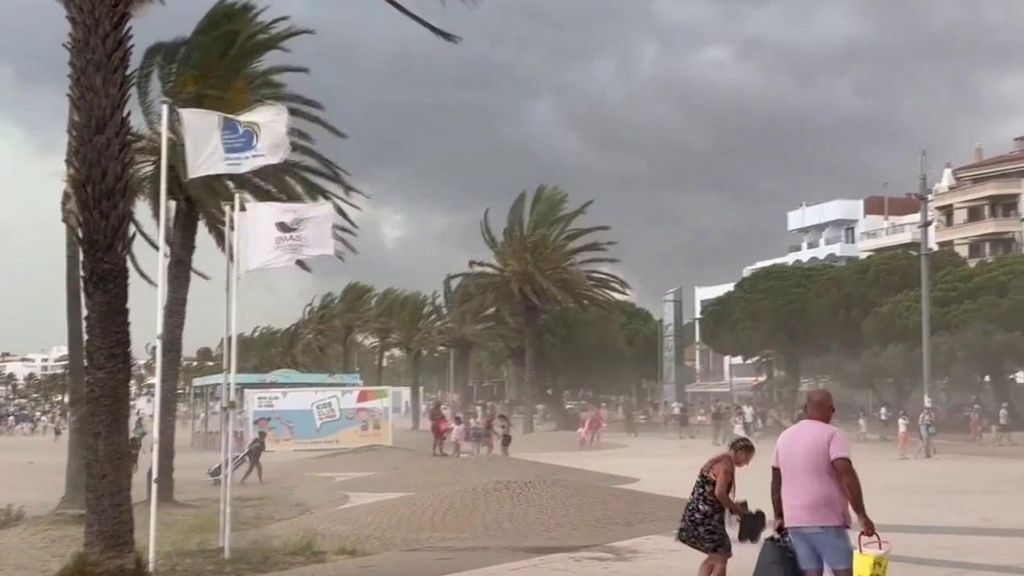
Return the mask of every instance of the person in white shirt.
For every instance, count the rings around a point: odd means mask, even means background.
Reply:
[[[907,452],[909,440],[908,435],[910,420],[909,415],[904,411],[900,411],[898,422],[898,442],[900,459],[907,459],[908,457]]]
[[[998,413],[997,438],[996,446],[1012,445],[1014,444],[1011,436],[1009,404],[1004,402],[1001,407]]]
[[[748,437],[752,437],[754,433],[755,411],[753,406],[748,402],[742,406],[745,434]]]
[[[890,411],[887,404],[883,403],[879,410],[879,417],[881,430],[879,436],[882,441],[888,441],[888,423],[890,416]]]

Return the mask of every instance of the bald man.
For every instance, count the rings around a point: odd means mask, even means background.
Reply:
[[[851,461],[849,445],[839,429],[830,424],[835,411],[832,395],[826,390],[816,390],[808,393],[804,408],[805,418],[785,430],[778,438],[772,464],[772,499],[777,529],[787,529],[801,569],[806,576],[823,576],[826,565],[837,576],[852,576],[853,554],[848,532],[851,525],[849,507],[856,513],[862,530],[869,535],[874,535],[874,524],[866,514],[860,482]]]

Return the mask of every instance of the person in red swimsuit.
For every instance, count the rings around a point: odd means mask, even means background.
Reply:
[[[429,412],[429,417],[431,424],[431,431],[433,438],[433,443],[432,454],[435,456],[447,456],[444,450],[444,442],[448,432],[448,424],[447,419],[441,407],[441,401],[435,401],[432,406]]]

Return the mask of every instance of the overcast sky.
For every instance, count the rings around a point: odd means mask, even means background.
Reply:
[[[477,223],[487,206],[501,215],[518,191],[544,183],[561,185],[576,202],[594,199],[591,222],[613,225],[623,274],[635,288],[637,302],[656,309],[665,289],[735,280],[743,266],[786,251],[785,212],[799,203],[880,193],[903,194],[915,190],[918,149],[928,147],[933,178],[944,162],[965,163],[979,141],[990,155],[1007,150],[1011,138],[1024,132],[1024,55],[1018,43],[1024,3],[1018,1],[762,0],[485,0],[472,7],[453,1],[409,0],[410,7],[465,38],[461,45],[444,44],[377,0],[263,0],[274,14],[287,14],[319,34],[298,40],[288,60],[312,67],[312,77],[297,81],[301,91],[326,103],[331,119],[351,136],[347,141],[325,142],[325,148],[373,197],[360,215],[359,253],[346,264],[319,265],[316,276],[292,270],[253,273],[242,280],[240,325],[285,324],[315,295],[354,280],[430,291],[482,250]],[[66,22],[54,0],[1,0],[0,22],[0,350],[31,351],[64,342],[63,236],[59,218],[66,116]],[[223,259],[203,238],[197,263],[215,279],[193,282],[185,350],[217,342],[223,327]],[[187,33],[213,0],[167,0],[167,6],[149,9],[135,22],[136,53],[152,42]],[[153,338],[155,290],[133,279],[131,316],[136,351]],[[143,247],[151,271],[156,257]]]

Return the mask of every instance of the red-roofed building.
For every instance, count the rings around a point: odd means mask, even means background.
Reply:
[[[939,248],[955,250],[972,264],[1008,254],[1020,253],[1024,244],[1024,227],[1021,220],[1021,200],[1024,193],[1024,136],[1014,139],[1014,149],[1008,153],[985,159],[980,147],[976,148],[974,162],[951,170],[947,170],[942,183],[935,188],[932,202],[936,224],[936,241]]]

